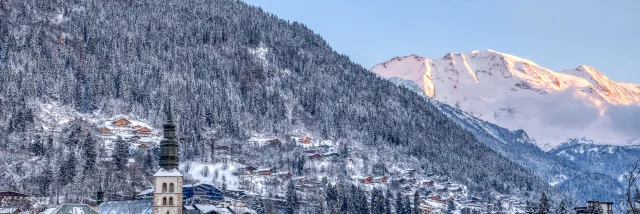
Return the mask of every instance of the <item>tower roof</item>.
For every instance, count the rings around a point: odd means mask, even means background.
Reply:
[[[164,137],[160,143],[161,154],[161,158],[159,162],[160,167],[165,170],[169,170],[176,169],[178,165],[179,161],[178,154],[178,148],[179,146],[176,140],[175,131],[176,126],[173,120],[171,105],[169,101],[167,101],[167,119],[163,127]]]

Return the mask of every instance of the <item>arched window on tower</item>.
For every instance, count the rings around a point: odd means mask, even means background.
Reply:
[[[169,191],[170,193],[174,193],[174,185],[172,182],[169,186]]]
[[[167,185],[168,184],[164,183],[162,185],[162,192],[165,193],[167,192]]]
[[[162,205],[167,205],[167,201],[166,197],[164,197],[162,203]]]
[[[171,196],[169,199],[169,205],[175,205],[173,203],[173,199]]]

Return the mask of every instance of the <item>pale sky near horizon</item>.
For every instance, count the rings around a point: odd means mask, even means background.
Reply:
[[[640,70],[637,65],[640,59],[640,0],[615,0],[609,1],[587,0],[479,0],[457,1],[402,0],[398,1],[362,0],[243,0],[249,4],[258,6],[284,19],[303,23],[316,33],[320,34],[336,51],[347,55],[355,62],[368,68],[397,56],[404,56],[414,54],[432,58],[439,58],[450,52],[468,53],[474,50],[490,49],[532,60],[542,66],[555,71],[575,68],[583,64],[591,65],[616,81],[640,83]]]

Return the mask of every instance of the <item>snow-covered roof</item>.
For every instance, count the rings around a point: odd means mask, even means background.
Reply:
[[[56,209],[54,208],[49,208],[47,209],[40,214],[49,214],[54,213],[52,212]]]
[[[259,172],[264,171],[269,171],[272,169],[270,168],[261,168],[256,170]]]
[[[167,170],[160,168],[154,175],[154,177],[169,177],[178,176],[182,176],[182,175],[177,169]]]
[[[227,207],[234,211],[234,213],[244,213],[242,214],[246,213],[253,214],[257,213],[253,210],[247,207],[240,207],[231,206]]]
[[[154,192],[154,189],[148,189],[146,190],[145,190],[139,193],[138,195],[146,195]]]
[[[99,207],[98,210],[100,214],[153,214],[153,200],[127,200],[123,201],[110,201],[102,203]]]
[[[225,208],[218,207],[214,205],[206,205],[196,204],[193,206],[204,213],[210,213],[215,211],[215,213],[222,214],[231,214],[231,211]]]

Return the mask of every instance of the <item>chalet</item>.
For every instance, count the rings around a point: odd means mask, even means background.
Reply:
[[[370,177],[362,177],[358,178],[358,180],[359,182],[364,184],[368,184],[372,183],[373,179]]]
[[[244,174],[245,175],[249,175],[253,174],[256,169],[256,168],[249,166],[245,167],[244,167],[237,169],[237,170],[234,174],[240,175]]]
[[[280,172],[273,174],[279,177],[279,178],[286,179],[290,179],[292,176],[293,175],[289,172]]]
[[[300,139],[299,138],[299,142],[305,144],[309,144],[311,142],[311,138],[307,136],[304,137]]]
[[[28,195],[15,192],[7,191],[5,192],[0,192],[0,201],[7,200],[21,200],[31,197]]]
[[[266,141],[270,144],[279,144],[282,142],[277,138],[276,138]]]
[[[313,160],[317,159],[321,159],[324,157],[320,154],[308,154],[307,157],[308,159]]]
[[[145,144],[141,144],[137,146],[139,147],[137,148],[142,149],[147,149],[150,147]]]
[[[386,176],[382,176],[380,177],[376,177],[372,179],[373,183],[386,183],[388,182],[388,178]]]
[[[132,123],[128,120],[124,118],[117,120],[112,122],[112,123],[115,127],[126,128],[124,127],[129,127],[131,124]]]
[[[272,172],[271,168],[261,168],[257,170],[257,173],[260,175],[271,175],[272,173]]]
[[[347,160],[347,163],[352,164],[354,163],[354,160],[353,159],[349,157],[350,158],[345,159]]]
[[[422,180],[422,185],[427,186],[429,186],[430,187],[435,185],[435,181],[431,180],[424,180],[423,182]]]
[[[310,154],[314,154],[317,152],[315,150],[309,149],[310,150],[305,150],[305,153]]]
[[[336,152],[326,152],[328,153],[324,153],[323,156],[326,157],[336,157],[340,155]]]
[[[450,186],[449,191],[454,192],[462,192],[462,188],[455,186],[456,187],[451,187]]]
[[[602,210],[603,210],[602,214],[612,214],[613,212],[613,202],[602,202],[594,200],[590,200],[587,204],[587,207],[575,207],[574,210],[576,214],[592,214],[592,208],[597,205],[601,206]]]
[[[136,130],[133,132],[137,135],[150,135],[152,134],[152,130],[148,129],[150,128],[143,127],[141,128]]]
[[[436,194],[433,194],[426,197],[429,199],[435,201],[440,201],[441,199],[441,197],[440,196]]]
[[[296,182],[294,183],[303,184],[305,181],[305,177],[303,176],[298,176],[300,177],[296,177],[292,178],[292,181]]]
[[[106,127],[103,127],[99,129],[99,133],[103,134],[104,135],[108,135],[112,133],[112,130]]]

